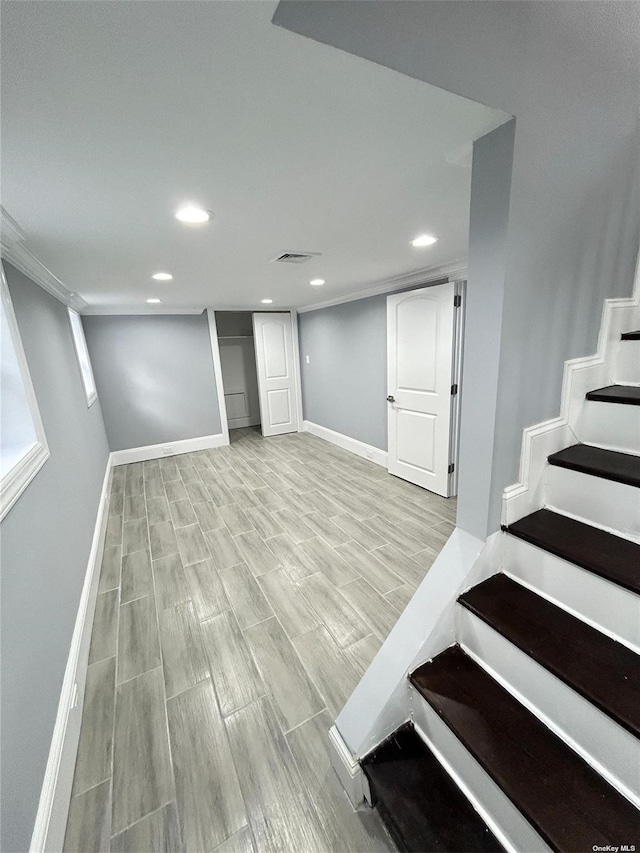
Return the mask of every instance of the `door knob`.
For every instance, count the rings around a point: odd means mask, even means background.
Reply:
[[[395,402],[395,398],[393,395],[389,395],[388,397],[387,395],[387,401],[391,403],[393,403]]]

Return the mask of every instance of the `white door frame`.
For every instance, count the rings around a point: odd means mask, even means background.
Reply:
[[[228,423],[221,365],[220,351],[215,314],[215,309],[211,308],[206,308],[209,329],[210,341],[216,386],[217,399],[221,424],[221,431],[224,437],[224,445],[229,445],[230,441]]]
[[[299,339],[298,320],[298,312],[294,309],[290,309],[292,320],[293,348],[294,350],[293,358],[294,362],[294,381],[295,401],[298,418],[298,432],[303,432],[303,414],[301,384],[301,369]]]
[[[462,371],[464,348],[464,329],[466,298],[466,280],[456,280],[454,293],[457,301],[454,323],[454,336],[453,345],[454,349],[453,368],[453,382],[457,387],[457,393],[452,396],[451,424],[450,433],[450,460],[454,467],[449,480],[450,497],[457,497],[458,488],[460,431],[461,413]]]

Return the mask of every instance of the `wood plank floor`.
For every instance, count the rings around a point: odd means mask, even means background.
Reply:
[[[330,768],[327,731],[454,527],[456,504],[390,476],[385,470],[306,433],[263,439],[255,429],[233,430],[231,446],[119,467],[114,471],[107,536],[94,621],[80,742],[65,844],[65,851],[232,853],[309,853],[313,851],[389,851],[395,849],[374,811],[352,809]]]

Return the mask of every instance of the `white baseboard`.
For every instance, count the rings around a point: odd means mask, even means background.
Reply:
[[[103,483],[90,552],[64,676],[51,744],[30,846],[30,853],[47,853],[62,850],[70,801],[78,746],[91,633],[103,553],[106,524],[108,519],[112,464],[109,457]]]
[[[388,452],[380,449],[315,423],[305,420],[303,423],[303,430],[310,433],[331,443],[385,468],[388,468]]]
[[[360,764],[352,755],[334,724],[329,731],[329,742],[332,766],[354,809],[363,802],[368,791],[368,783]],[[370,801],[370,795],[365,798]]]
[[[213,435],[205,436],[153,445],[126,449],[111,452],[111,463],[115,466],[192,452],[229,445],[229,438],[222,433]]]

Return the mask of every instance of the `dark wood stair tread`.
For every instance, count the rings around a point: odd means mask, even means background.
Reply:
[[[594,845],[640,845],[640,812],[457,646],[452,646],[414,672],[410,678],[416,688],[553,850],[581,853],[594,849]]]
[[[470,611],[634,735],[640,737],[640,657],[627,647],[605,635],[503,574],[497,574],[459,596],[459,602]]]
[[[640,330],[633,330],[635,331],[630,331],[622,334],[621,337],[622,340],[640,340]]]
[[[612,385],[588,392],[586,396],[586,400],[631,405],[640,405],[640,387],[624,385]]]
[[[478,853],[486,851],[504,851],[502,847],[474,808],[411,725],[407,724],[365,758],[362,765],[370,784],[377,808],[400,851],[441,851],[465,853]]]
[[[633,486],[640,486],[640,456],[608,450],[584,444],[576,444],[549,456],[548,460],[550,464]]]
[[[640,593],[640,545],[623,538],[547,509],[541,509],[511,524],[507,529],[508,533],[592,572],[635,593]]]

